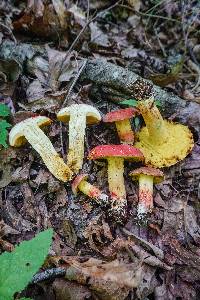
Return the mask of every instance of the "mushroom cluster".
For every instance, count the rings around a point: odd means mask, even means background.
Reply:
[[[113,111],[103,117],[103,122],[108,123],[114,122],[119,136],[120,144],[112,145],[101,145],[97,146],[90,151],[88,155],[88,159],[93,160],[106,160],[108,177],[109,195],[103,192],[97,187],[88,182],[88,175],[79,173],[82,168],[85,155],[84,150],[85,130],[87,125],[95,124],[101,122],[101,115],[97,109],[90,105],[82,104],[74,104],[60,110],[57,115],[58,120],[69,124],[68,133],[68,143],[67,164],[59,155],[54,148],[50,140],[40,128],[51,123],[49,118],[41,116],[26,119],[13,127],[9,135],[10,146],[21,147],[27,140],[31,145],[39,154],[50,172],[58,179],[64,182],[72,181],[72,190],[75,196],[80,191],[109,211],[109,216],[112,216],[116,222],[122,222],[126,219],[127,211],[127,201],[125,184],[124,179],[124,161],[145,163],[145,165],[133,170],[129,174],[135,182],[137,179],[139,183],[139,201],[137,211],[137,217],[140,222],[147,221],[147,216],[151,211],[153,207],[153,185],[161,182],[164,178],[163,172],[157,168],[170,166],[185,158],[188,153],[192,150],[194,144],[192,134],[188,128],[180,124],[175,124],[163,119],[152,98],[142,101],[138,101],[138,108],[130,108]],[[140,114],[141,114],[146,125],[138,133],[134,133],[131,124],[131,119]]]

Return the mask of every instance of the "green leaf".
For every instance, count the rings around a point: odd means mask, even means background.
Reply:
[[[49,247],[50,247],[53,233],[53,229],[49,229],[40,233],[36,235],[36,237],[29,241],[25,241],[15,248],[13,252],[11,253],[6,252],[0,255],[0,299],[9,300],[13,299],[14,292],[18,292],[24,289],[30,281],[33,276],[39,269],[43,263],[48,253]]]
[[[137,106],[137,100],[133,99],[127,99],[129,100],[125,100],[119,103],[119,104],[131,106]]]
[[[155,105],[159,107],[163,106],[162,105],[160,101],[159,100],[155,100]]]
[[[18,299],[20,300],[33,300],[30,298],[23,298],[25,297]]]
[[[0,115],[1,117],[5,117],[10,115],[10,110],[7,105],[0,103]]]
[[[137,129],[140,123],[140,118],[136,117],[135,116],[134,121],[135,126]]]
[[[6,144],[8,133],[7,128],[11,127],[11,125],[5,120],[0,120],[0,145],[2,145],[6,148],[7,146],[7,142]]]

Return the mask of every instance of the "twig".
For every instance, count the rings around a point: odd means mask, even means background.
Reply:
[[[191,90],[194,91],[199,87],[200,83],[200,67],[193,62],[194,61],[189,60],[188,63],[189,66],[192,70],[197,72],[198,76],[198,77],[197,81],[195,85]]]
[[[66,272],[66,269],[64,268],[59,267],[57,268],[48,269],[43,272],[37,274],[33,276],[31,283],[33,284],[43,281],[53,279],[55,278],[64,276]]]
[[[141,11],[136,11],[131,7],[127,6],[129,5],[123,5],[121,4],[117,6],[124,8],[125,8],[135,13],[136,14],[143,16],[154,18],[157,18],[166,20],[174,22],[181,23],[181,21],[167,17],[162,16],[158,15],[151,14],[147,13],[139,12]]]
[[[90,0],[87,0],[87,10],[86,19],[88,23],[89,20],[90,6]]]
[[[122,230],[126,235],[130,236],[135,240],[141,244],[149,250],[152,250],[157,257],[162,260],[164,258],[164,254],[162,250],[156,246],[141,238],[137,236],[131,232],[124,228]]]
[[[86,58],[83,62],[83,63],[77,74],[74,79],[68,91],[64,101],[61,107],[64,107],[67,102],[72,91],[76,83],[85,67],[87,62],[87,60]]]
[[[64,62],[66,58],[67,58],[69,54],[74,48],[79,39],[91,22],[92,22],[105,13],[111,10],[115,7],[119,5],[119,3],[123,0],[120,0],[116,2],[116,3],[102,11],[96,14],[98,15],[94,16],[94,14],[91,19],[87,21],[85,25],[81,30],[75,39],[72,43],[65,56],[63,60],[63,62]],[[62,71],[62,67],[60,72],[61,73]]]

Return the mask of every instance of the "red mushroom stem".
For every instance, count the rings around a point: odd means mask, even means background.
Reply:
[[[139,180],[139,199],[137,215],[138,213],[138,219],[139,219],[143,218],[146,214],[152,210],[153,206],[153,176],[145,175],[140,175]]]
[[[87,181],[88,177],[88,175],[86,174],[80,174],[82,175],[77,175],[72,183],[72,189],[74,194],[76,195],[78,191],[79,190],[86,195],[91,198],[96,200],[97,203],[104,206],[108,204],[108,196],[100,191],[100,189],[91,184]]]

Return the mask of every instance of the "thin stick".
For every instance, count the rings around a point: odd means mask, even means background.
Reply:
[[[73,88],[74,88],[75,85],[80,76],[86,65],[87,61],[87,59],[85,59],[82,65],[73,81],[68,91],[64,101],[61,107],[64,107],[68,100]]]
[[[181,21],[167,17],[162,16],[158,15],[151,14],[147,13],[139,12],[141,11],[136,11],[131,7],[130,7],[127,5],[117,5],[120,7],[125,8],[135,13],[136,14],[143,16],[154,18],[157,18],[166,20],[174,22],[181,23]]]
[[[57,267],[59,268],[54,268],[45,270],[44,272],[38,273],[37,274],[33,276],[31,283],[33,284],[43,281],[53,279],[57,277],[63,277],[65,275],[66,271],[66,269],[65,268]]]
[[[75,39],[72,43],[65,56],[63,60],[63,62],[65,61],[69,54],[74,48],[76,44],[90,23],[92,22],[105,13],[109,11],[115,7],[119,5],[119,3],[123,0],[120,0],[116,2],[116,3],[102,11],[96,14],[98,15],[94,16],[94,14],[91,19],[87,21],[85,25],[81,30]],[[62,69],[63,69],[62,67],[60,73],[62,73]]]
[[[87,12],[86,19],[88,23],[89,20],[90,6],[90,0],[87,0]]]

